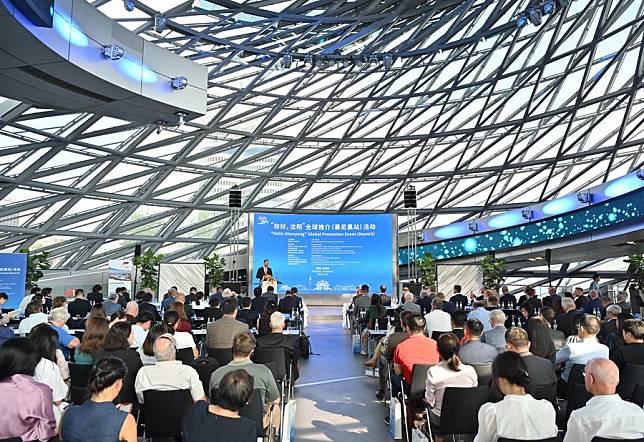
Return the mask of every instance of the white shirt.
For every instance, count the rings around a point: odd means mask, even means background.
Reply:
[[[477,319],[481,321],[484,327],[484,332],[492,329],[491,325],[489,312],[483,307],[478,307],[471,311],[468,315],[468,319]]]
[[[432,310],[431,312],[425,315],[426,327],[428,332],[428,336],[431,338],[433,331],[444,332],[452,332],[451,319],[450,314],[445,312],[441,310]]]
[[[638,439],[644,437],[644,410],[635,404],[622,400],[618,394],[610,395],[595,396],[590,399],[585,406],[572,412],[568,421],[564,442],[590,441],[597,436],[606,438],[623,440]]]
[[[48,315],[39,311],[38,313],[32,313],[26,318],[20,321],[18,329],[21,336],[28,334],[32,328],[39,324],[48,322]]]
[[[35,369],[34,378],[35,380],[48,386],[52,389],[52,394],[53,402],[63,401],[67,397],[68,388],[62,376],[57,364],[45,358],[41,358]],[[60,407],[57,405],[52,404],[55,419],[57,424],[59,424],[62,413]]]
[[[173,335],[176,342],[176,346],[177,350],[188,348],[197,348],[193,336],[188,332],[175,332],[175,334]]]
[[[452,387],[467,388],[476,387],[478,383],[478,378],[475,369],[471,366],[463,364],[459,364],[459,371],[454,371],[448,368],[446,360],[429,368],[427,374],[425,396],[427,403],[432,407],[431,411],[438,416],[440,416],[444,394],[447,387]]]
[[[147,336],[148,332],[148,331],[144,330],[140,325],[135,324],[131,326],[132,330],[132,331],[134,339],[133,345],[138,348],[142,347],[143,344]]]
[[[167,391],[191,389],[190,391],[194,402],[204,397],[203,385],[196,370],[190,366],[184,365],[179,361],[162,361],[155,364],[142,367],[137,374],[135,385],[135,389],[139,403],[144,403],[144,399],[143,392],[148,390]]]
[[[144,366],[149,365],[155,365],[157,362],[155,357],[153,356],[146,355],[143,351],[142,347],[140,347],[136,349],[138,353]]]
[[[29,303],[33,298],[34,295],[30,294],[29,295],[25,295],[21,301],[18,308],[15,310],[17,311],[23,314],[24,314],[26,308]]]
[[[557,352],[556,357],[555,366],[565,362],[565,367],[561,376],[567,383],[573,365],[578,364],[584,365],[589,361],[596,358],[605,359],[609,359],[609,350],[607,346],[598,342],[596,338],[586,338],[577,342],[567,344]]]
[[[192,302],[191,305],[192,309],[195,310],[201,310],[205,309],[208,305],[208,302],[204,300],[201,300],[198,306],[196,303],[197,302]]]
[[[536,400],[531,395],[527,394],[522,396],[516,395],[506,395],[499,403],[485,403],[479,410],[478,416],[479,430],[473,442],[496,442],[499,437],[503,437],[511,439],[543,439],[557,436],[558,429],[555,423],[556,415],[553,405],[546,400]]]

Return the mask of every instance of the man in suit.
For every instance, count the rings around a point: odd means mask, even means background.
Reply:
[[[467,320],[467,313],[463,310],[455,310],[451,315],[452,333],[454,333],[460,341],[464,338],[464,330],[465,324]]]
[[[409,311],[414,314],[421,315],[421,309],[420,305],[416,304],[413,299],[414,296],[412,292],[408,291],[403,298],[404,302],[400,309],[403,311]]]
[[[429,292],[426,290],[422,290],[420,294],[420,297],[417,303],[421,308],[421,313],[422,315],[426,315],[430,313],[432,309],[432,299],[434,298],[430,298]]]
[[[288,295],[281,299],[278,304],[278,310],[283,313],[291,314],[295,308],[298,312],[302,310],[302,299],[296,295],[298,291],[296,287],[292,287]]]
[[[506,347],[505,335],[506,329],[504,325],[506,317],[503,311],[499,309],[490,311],[490,321],[492,328],[489,330],[484,332],[481,338],[481,342],[489,344],[495,347],[499,353],[503,352]]]
[[[251,302],[251,309],[257,312],[261,315],[264,311],[268,302],[268,299],[262,296],[262,292],[261,287],[255,287],[253,290],[254,297]]]
[[[583,289],[580,287],[576,287],[574,290],[574,297],[576,308],[579,310],[585,310],[586,307],[589,301],[587,297],[583,295]]]
[[[273,276],[272,270],[269,266],[269,261],[270,260],[266,259],[263,262],[263,266],[258,269],[257,271],[256,278],[260,280],[266,279],[267,276]]]
[[[385,306],[390,306],[391,304],[391,296],[390,296],[386,293],[388,288],[384,284],[380,286],[380,292],[379,294],[381,298],[382,304]]]
[[[84,318],[89,312],[91,308],[91,305],[89,301],[85,299],[84,291],[81,289],[75,289],[75,298],[72,302],[68,304],[68,312],[72,318],[76,317],[80,317]]]
[[[236,300],[232,298],[226,298],[222,303],[221,308],[223,315],[220,319],[208,324],[206,335],[206,346],[212,348],[231,348],[235,334],[245,332],[249,332],[249,328],[247,324],[237,320],[238,305]]]
[[[274,287],[268,285],[266,293],[263,293],[262,296],[263,297],[267,299],[267,303],[269,301],[274,301],[276,304],[278,300],[277,296],[274,291]]]
[[[575,302],[570,298],[564,298],[562,301],[562,308],[565,312],[559,315],[558,315],[556,320],[557,324],[557,329],[563,333],[566,338],[572,335],[576,334],[575,319],[577,313]]]
[[[550,286],[548,290],[548,295],[543,298],[542,302],[543,306],[551,306],[557,314],[560,311],[562,300],[561,296],[556,293],[556,287]]]
[[[622,312],[626,313],[630,313],[631,311],[631,304],[628,300],[628,295],[629,294],[624,291],[620,291],[617,295],[617,299],[618,303],[617,304],[622,310]]]
[[[603,311],[603,307],[602,302],[599,296],[599,292],[596,290],[590,290],[589,293],[589,299],[584,309],[584,313],[598,316],[596,317],[601,317]]]
[[[512,309],[516,308],[517,301],[515,295],[511,294],[507,286],[502,286],[501,290],[502,294],[500,298],[500,304],[503,308],[508,309]]]
[[[148,311],[154,316],[156,322],[158,322],[162,319],[155,305],[151,304],[152,298],[152,294],[148,292],[144,292],[140,295],[142,300],[142,301],[139,305],[139,312]]]
[[[275,312],[270,316],[271,333],[257,338],[257,348],[282,348],[285,352],[287,363],[291,363],[293,370],[293,381],[297,380],[299,376],[297,361],[300,359],[299,340],[299,335],[286,335],[282,333],[285,327],[285,319],[283,314],[279,312]]]
[[[608,346],[608,336],[612,333],[618,333],[617,320],[617,316],[621,313],[621,309],[618,305],[612,304],[614,305],[609,305],[606,309],[606,316],[605,321],[602,322],[598,336],[599,341],[604,344]]]
[[[462,309],[468,305],[468,300],[466,296],[461,293],[462,289],[460,285],[454,285],[453,290],[454,294],[450,297],[449,301],[458,309]]]
[[[468,319],[465,325],[465,330],[464,343],[461,348],[460,353],[460,358],[462,362],[469,365],[474,364],[487,364],[492,362],[498,354],[497,347],[481,342],[481,336],[483,332],[483,325],[481,321],[477,319]]]
[[[237,320],[248,324],[249,328],[256,328],[260,314],[256,311],[251,309],[252,303],[250,297],[244,297],[241,301],[241,310],[239,310],[237,316]]]
[[[353,297],[352,303],[354,308],[354,312],[357,308],[363,309],[367,309],[371,304],[371,299],[369,295],[370,290],[368,285],[364,284],[360,287],[360,292]]]

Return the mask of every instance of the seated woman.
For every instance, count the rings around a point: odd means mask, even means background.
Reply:
[[[429,416],[430,423],[438,426],[440,422],[441,408],[444,394],[447,387],[471,388],[478,386],[478,379],[476,371],[472,366],[461,363],[459,356],[460,345],[459,340],[453,333],[447,333],[440,336],[437,342],[437,346],[440,358],[440,362],[428,369],[426,382],[425,399],[428,405],[432,407]]]
[[[239,411],[248,403],[253,391],[253,379],[245,370],[239,369],[227,373],[220,382],[216,397],[209,406],[206,401],[198,401],[184,418],[182,429],[184,442],[199,442],[212,439],[213,435],[217,435],[217,440],[228,440],[238,442],[253,442],[257,440],[256,431],[254,422],[239,415]]]
[[[157,362],[153,349],[154,341],[160,336],[164,334],[174,334],[174,329],[166,324],[155,324],[148,332],[145,340],[142,346],[137,349],[143,365],[155,365]]]
[[[539,317],[534,317],[529,320],[529,325],[527,329],[531,345],[530,346],[530,352],[535,355],[543,358],[551,360],[554,364],[556,352],[552,334],[552,330],[547,322]]]
[[[362,333],[361,338],[362,349],[367,349],[369,335],[368,330],[373,330],[382,325],[387,326],[382,322],[386,322],[387,310],[382,304],[382,300],[379,294],[373,294],[371,298],[371,304],[367,310],[367,326]]]
[[[46,324],[40,324],[32,329],[29,338],[33,343],[40,358],[35,370],[34,378],[39,382],[49,386],[52,390],[53,410],[57,425],[59,423],[62,412],[67,405],[64,401],[67,396],[68,391],[68,387],[57,364],[58,335],[53,329]]]
[[[495,358],[492,368],[494,381],[499,387],[504,396],[502,401],[495,403],[486,403],[479,410],[478,416],[479,428],[474,442],[495,442],[500,437],[523,440],[538,440],[557,436],[558,429],[555,423],[556,414],[553,405],[545,399],[537,400],[525,392],[530,384],[530,379],[525,362],[519,354],[512,352],[504,352]]]
[[[127,371],[126,365],[120,358],[112,357],[107,357],[96,362],[89,374],[88,387],[90,398],[81,405],[73,405],[66,410],[61,423],[61,437],[67,442],[99,441],[114,442],[118,441],[137,442],[137,433],[136,422],[133,416],[127,412],[119,410],[113,403],[121,391]]]
[[[117,357],[123,360],[127,367],[127,374],[123,383],[123,388],[116,399],[116,403],[127,404],[138,404],[137,398],[135,393],[134,386],[137,373],[142,366],[141,360],[136,350],[131,347],[133,343],[134,339],[131,329],[131,325],[127,322],[117,322],[112,326],[107,334],[102,350],[98,351],[95,356],[96,360],[108,357]]]
[[[92,365],[95,355],[103,346],[109,330],[108,321],[103,318],[95,318],[87,321],[86,324],[86,328],[79,348],[74,357],[75,363],[83,365]]]
[[[54,437],[57,433],[55,419],[52,406],[52,389],[48,386],[38,382],[34,378],[35,370],[40,358],[34,345],[29,338],[14,338],[5,342],[0,348],[0,411],[0,439],[16,438],[20,437],[23,441],[48,440]]]
[[[194,358],[197,359],[199,354],[193,337],[191,333],[179,331],[179,325],[181,322],[179,313],[173,310],[169,310],[164,314],[163,321],[166,325],[174,330],[174,337],[176,342],[177,350],[188,348],[192,349]]]
[[[188,318],[185,311],[184,304],[179,302],[175,302],[170,305],[169,311],[173,311],[177,313],[179,317],[179,320],[175,326],[175,330],[179,332],[192,332],[192,324]]]
[[[199,291],[195,293],[195,299],[192,303],[191,301],[191,306],[193,310],[201,310],[205,309],[208,305],[207,301],[203,292]]]
[[[264,312],[261,315],[259,319],[258,326],[258,335],[259,337],[270,334],[272,330],[270,323],[270,317],[277,309],[277,304],[275,301],[271,300],[267,302]]]
[[[113,313],[112,313],[108,319],[109,323],[109,328],[110,328],[115,324],[119,322],[129,322],[126,313],[123,311],[117,311]]]

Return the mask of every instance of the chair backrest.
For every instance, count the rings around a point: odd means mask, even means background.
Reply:
[[[148,390],[143,392],[144,400],[143,410],[145,425],[145,437],[150,438],[154,437],[177,438],[181,436],[181,430],[182,422],[184,417],[193,405],[192,396],[190,390],[176,390],[166,391]]]
[[[543,385],[531,387],[529,390],[531,395],[536,399],[543,399],[547,400],[552,403],[556,410],[557,408],[557,384],[551,385]]]
[[[193,361],[194,361],[194,355],[193,351],[191,347],[187,347],[189,348],[183,348],[176,351],[176,359],[180,361],[184,364],[186,365]]]
[[[554,437],[542,439],[517,439],[505,438],[501,437],[497,439],[497,442],[559,442],[560,440],[559,436],[554,436]]]
[[[596,436],[590,441],[593,442],[616,442],[620,441],[637,442],[644,442],[644,438],[632,439],[612,439]]]
[[[264,348],[256,347],[252,358],[255,363],[262,364],[269,362],[274,362],[276,367],[276,372],[274,373],[278,379],[285,379],[287,375],[287,365],[285,351],[283,348]]]
[[[567,423],[572,412],[585,406],[587,401],[592,398],[592,394],[588,392],[583,384],[574,383],[570,386],[569,390],[565,416],[565,422]]]
[[[284,378],[279,378],[280,371],[278,370],[277,365],[275,362],[271,361],[266,361],[268,362],[263,362],[262,365],[263,365],[269,368],[269,369],[273,375],[274,379],[277,383],[281,382]]]
[[[468,388],[446,387],[444,395],[441,410],[440,430],[438,434],[476,434],[478,431],[478,411],[482,405],[487,402],[488,390],[488,385],[477,386],[479,387]]]
[[[625,400],[632,400],[636,390],[640,386],[644,387],[644,365],[631,364],[627,364],[625,368],[620,373],[620,382],[617,388],[617,393]]]
[[[569,385],[573,383],[578,384],[584,384],[584,374],[585,364],[574,364],[571,369],[570,374],[568,380]]]
[[[425,391],[427,375],[427,370],[434,364],[414,364],[412,372],[412,381],[410,391],[408,397],[411,401],[415,401],[423,399],[425,395]]]
[[[214,358],[218,362],[221,367],[227,364],[232,361],[233,355],[232,348],[215,348],[207,347],[207,353],[209,357]]]
[[[472,366],[475,370],[477,374],[478,380],[478,385],[480,386],[484,385],[488,385],[492,377],[492,364],[491,363],[487,364],[472,364]]]
[[[86,365],[73,363],[69,363],[70,379],[70,399],[75,404],[82,404],[89,396],[87,387],[88,383],[89,375],[92,365]]]
[[[641,407],[643,407],[644,405],[644,385],[638,385],[636,388],[631,401]]]
[[[186,364],[194,368],[197,372],[202,383],[206,395],[210,396],[209,387],[212,373],[219,367],[218,361],[213,358],[199,358]]]

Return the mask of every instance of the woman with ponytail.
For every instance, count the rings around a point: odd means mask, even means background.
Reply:
[[[545,399],[537,400],[526,392],[531,383],[526,364],[518,353],[507,351],[497,356],[492,365],[493,380],[504,395],[503,400],[496,403],[486,403],[479,410],[478,416],[479,428],[474,442],[495,442],[500,438],[524,440],[540,440],[557,436],[558,430],[555,422],[556,413],[552,404]]]
[[[86,441],[99,442],[137,442],[136,422],[133,416],[126,411],[120,410],[112,403],[122,389],[127,370],[125,363],[118,357],[108,357],[98,360],[90,371],[88,383],[90,398],[81,405],[75,405],[68,408],[63,417],[61,427],[61,437],[66,442],[82,442]]]
[[[429,415],[430,422],[435,425],[439,425],[443,397],[446,387],[453,387],[467,388],[477,386],[478,380],[476,372],[473,367],[462,363],[459,358],[459,351],[460,347],[459,340],[454,333],[448,333],[440,336],[437,342],[437,346],[440,359],[439,363],[429,368],[427,374],[425,397],[427,404],[431,407],[431,411]]]

